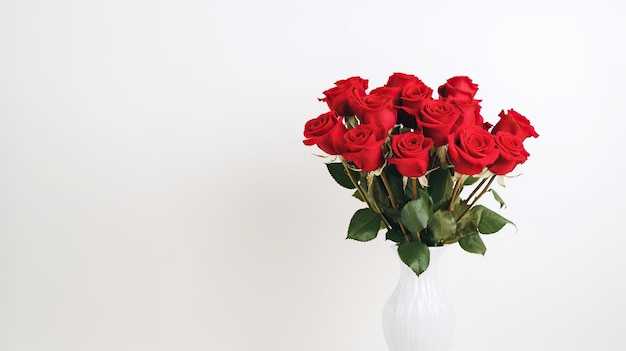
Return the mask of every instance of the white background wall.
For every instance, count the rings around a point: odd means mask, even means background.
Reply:
[[[526,143],[532,156],[522,169],[524,174],[499,191],[509,205],[502,213],[518,224],[486,238],[487,256],[468,255],[457,246],[448,248],[440,274],[458,316],[453,350],[623,350],[626,345],[623,320],[626,313],[624,202],[624,95],[626,91],[623,8],[617,1],[354,1],[197,1],[185,0],[37,1],[1,0],[0,5],[0,350],[273,350],[386,350],[379,317],[398,276],[398,263],[384,239],[366,244],[343,240],[350,216],[361,205],[330,179],[320,159],[301,143],[304,122],[327,110],[317,99],[334,81],[354,75],[369,78],[372,88],[383,84],[392,72],[414,73],[434,88],[453,75],[468,75],[479,84],[485,119],[495,123],[499,110],[513,107],[531,119],[541,137]]]

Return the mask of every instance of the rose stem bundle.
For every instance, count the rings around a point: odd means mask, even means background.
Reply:
[[[487,180],[487,178],[483,178],[481,181],[474,189],[467,198],[469,200],[482,186]]]
[[[464,183],[467,176],[463,175],[461,175],[457,181],[450,199],[450,203],[448,209],[449,212],[452,212],[454,209],[454,203],[456,199],[459,195],[461,191],[463,183]]]
[[[393,208],[397,210],[397,204],[386,175],[383,170],[383,172],[381,172],[381,178],[387,192]],[[406,242],[410,241],[410,240],[402,223],[399,223],[400,227],[401,230]]]
[[[371,203],[357,181],[353,177],[349,168],[344,158],[340,156],[340,159],[349,178],[353,184],[356,188],[363,201],[368,205],[368,207],[372,209],[377,213],[388,229],[391,229],[391,226],[384,216],[379,208]]]
[[[417,183],[417,178],[413,177],[411,178],[412,186],[412,190],[413,200],[415,200],[418,198]],[[416,234],[418,241],[422,242],[421,241],[421,237],[419,232],[416,233]]]
[[[492,183],[496,177],[496,175],[491,176],[489,180],[486,185],[482,190],[468,205],[468,206],[462,214],[458,217],[457,221],[462,218],[475,203],[488,191]],[[487,180],[487,178],[484,178],[474,190],[467,199],[469,200]]]
[[[493,176],[489,178],[489,180],[486,185],[483,189],[472,201],[469,205],[469,207],[473,206],[480,197],[486,193],[489,189],[496,176],[497,175],[493,175]]]

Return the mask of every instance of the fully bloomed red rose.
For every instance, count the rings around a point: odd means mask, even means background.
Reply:
[[[351,77],[344,80],[340,80],[334,83],[336,86],[323,92],[325,98],[318,99],[321,101],[325,101],[331,110],[335,111],[340,116],[351,116],[356,114],[353,108],[353,99],[367,95],[365,91],[368,87],[368,80],[363,79],[360,77]]]
[[[374,94],[367,95],[358,100],[358,102],[355,106],[358,117],[364,124],[373,124],[381,126],[387,131],[392,128],[397,122],[397,111],[394,105],[394,95],[379,92]]]
[[[347,130],[342,121],[342,117],[338,117],[334,112],[330,111],[306,122],[304,130],[304,135],[307,139],[303,141],[304,144],[309,146],[317,144],[321,150],[331,155],[339,155],[343,151],[345,151],[343,136]]]
[[[416,178],[425,175],[428,169],[430,160],[429,150],[434,144],[431,138],[426,138],[421,132],[405,132],[407,133],[397,134],[392,136],[391,143],[392,150],[395,157],[387,160],[389,164],[394,164],[400,174],[407,177]]]
[[[508,132],[514,135],[523,140],[531,136],[536,138],[539,136],[532,125],[531,125],[529,120],[525,117],[512,109],[510,109],[506,114],[503,109],[499,114],[500,120],[493,128],[491,133],[495,134],[498,132],[503,131]]]
[[[456,76],[447,80],[447,82],[438,88],[438,92],[441,97],[445,97],[452,96],[459,99],[472,100],[474,97],[478,89],[478,85],[472,82],[470,78],[466,76]]]
[[[448,136],[453,130],[460,115],[460,111],[455,106],[444,100],[429,100],[424,102],[420,111],[419,116],[418,125],[423,129],[424,135],[433,139],[435,146],[442,146],[448,142]]]
[[[500,175],[504,175],[512,171],[517,165],[525,162],[530,154],[524,149],[522,140],[509,132],[500,131],[496,133],[494,137],[499,156],[493,164],[488,166],[488,169],[495,174]]]
[[[341,155],[347,160],[351,162],[357,167],[363,171],[367,172],[376,170],[384,164],[384,160],[382,146],[385,141],[388,132],[382,127],[374,124],[361,124],[349,130],[343,135],[344,139],[346,151]]]
[[[495,146],[494,136],[479,126],[466,126],[456,130],[454,134],[449,135],[448,146],[448,152],[451,162],[455,167],[455,171],[461,174],[470,175],[475,175],[481,173],[485,167],[494,163],[498,157],[499,153]]]

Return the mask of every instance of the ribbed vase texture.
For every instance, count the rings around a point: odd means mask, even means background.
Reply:
[[[383,313],[383,329],[386,341],[390,351],[445,351],[449,350],[452,340],[454,329],[454,315],[449,301],[443,292],[439,284],[437,270],[440,257],[444,248],[431,248],[431,256],[429,268],[418,277],[407,265],[400,261],[401,271],[398,284],[386,304]]]

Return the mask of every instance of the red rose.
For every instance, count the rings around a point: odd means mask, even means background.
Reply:
[[[369,95],[371,95],[379,93],[390,94],[394,96],[394,107],[397,112],[396,124],[402,124],[406,127],[413,129],[417,129],[417,125],[415,117],[420,108],[414,108],[402,106],[403,104],[402,99],[403,101],[404,90],[411,87],[423,86],[427,88],[417,77],[396,73],[390,77],[390,83],[395,85],[387,85],[383,87],[372,90]],[[413,99],[417,100],[418,89],[412,89],[407,96],[408,99]],[[421,106],[421,100],[419,103],[415,100],[416,103],[410,106]],[[404,88],[398,86],[403,84]]]
[[[372,90],[369,94],[370,95],[380,95],[389,96],[393,98],[393,104],[397,106],[400,102],[400,94],[402,90],[403,89],[399,87],[395,87],[383,86],[384,87],[379,87]]]
[[[424,135],[433,139],[435,146],[442,146],[448,142],[448,136],[453,130],[461,112],[453,105],[443,100],[429,100],[424,102],[420,111],[418,125],[424,130]]]
[[[346,149],[342,146],[344,145],[343,136],[347,130],[342,121],[342,117],[338,117],[335,113],[331,111],[320,115],[316,118],[310,120],[305,124],[304,135],[307,139],[303,141],[304,144],[310,146],[316,144],[323,151],[331,155],[337,155]]]
[[[429,150],[434,144],[431,138],[427,138],[420,132],[407,132],[405,133],[393,135],[391,141],[391,147],[395,158],[389,158],[388,163],[395,165],[399,173],[407,177],[417,178],[425,175],[428,169],[430,158]]]
[[[478,89],[478,85],[473,83],[469,77],[465,76],[456,76],[447,80],[447,82],[438,88],[438,92],[441,97],[445,97],[452,96],[456,98],[468,100],[472,100],[474,97]]]
[[[475,175],[481,173],[485,167],[494,163],[498,157],[499,153],[495,146],[494,136],[480,126],[466,126],[458,129],[454,134],[449,135],[448,146],[448,153],[456,172],[467,175]]]
[[[525,117],[512,109],[510,109],[506,114],[503,109],[499,114],[500,120],[493,128],[492,133],[495,134],[498,132],[503,131],[508,132],[523,140],[531,136],[535,138],[539,136],[536,132],[533,126],[531,125],[529,120]]]
[[[391,87],[399,87],[403,89],[407,84],[423,84],[423,82],[417,77],[413,75],[401,73],[393,73],[388,79],[386,86]]]
[[[371,124],[361,124],[347,131],[344,135],[344,139],[346,150],[342,155],[345,159],[352,162],[357,167],[363,171],[367,172],[376,170],[384,164],[384,160],[382,146],[385,141],[388,132],[383,128],[379,126]]]
[[[367,95],[358,100],[358,104],[354,106],[360,120],[365,124],[375,124],[381,126],[387,131],[395,125],[397,121],[397,112],[394,106],[394,99],[392,95],[387,95],[380,93],[379,94]]]
[[[368,86],[368,81],[359,77],[352,77],[347,79],[335,82],[336,86],[325,91],[323,93],[325,97],[318,100],[327,102],[330,109],[334,111],[340,116],[351,116],[356,114],[352,107],[353,101],[356,98],[366,95],[365,91]]]
[[[469,100],[456,98],[452,96],[448,96],[445,101],[449,102],[459,109],[461,115],[457,122],[457,126],[466,125],[477,125],[482,126],[484,122],[483,118],[480,114],[481,107],[479,103],[482,100]]]
[[[426,85],[420,81],[419,83],[412,82],[405,85],[401,93],[400,97],[402,106],[405,107],[405,112],[414,111],[412,114],[416,115],[421,108],[424,101],[432,100],[432,96],[433,90]]]
[[[398,98],[399,97],[402,90],[402,88],[398,87],[383,86],[374,89],[368,94],[371,95],[381,95],[390,96],[394,98]]]
[[[508,132],[499,131],[495,135],[495,141],[499,156],[497,159],[492,165],[488,166],[488,169],[495,174],[502,175],[509,173],[519,164],[524,163],[530,155],[524,148],[523,145],[522,140]]]

